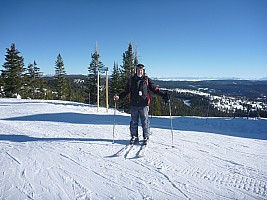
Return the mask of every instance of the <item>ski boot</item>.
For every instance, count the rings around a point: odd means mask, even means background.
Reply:
[[[131,144],[135,144],[139,141],[138,137],[134,136],[132,136],[130,140],[130,144],[133,145]]]
[[[147,137],[145,137],[143,141],[143,145],[147,145],[149,138]]]

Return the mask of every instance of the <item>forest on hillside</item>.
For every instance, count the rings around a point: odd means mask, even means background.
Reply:
[[[108,95],[108,107],[114,107],[113,95],[121,93],[127,81],[135,72],[135,67],[138,63],[138,57],[133,51],[131,42],[126,50],[122,55],[123,59],[121,67],[115,61],[111,76],[107,78],[105,75],[106,67],[101,61],[98,51],[96,49],[91,55],[91,59],[88,66],[88,75],[68,75],[65,69],[62,56],[59,53],[55,62],[55,75],[51,77],[43,76],[41,69],[35,60],[26,67],[24,65],[24,58],[20,54],[14,43],[7,50],[5,61],[2,67],[0,79],[0,97],[11,98],[40,99],[73,101],[102,106],[107,106],[106,100]],[[153,80],[155,84],[167,92],[171,98],[171,107],[167,104],[159,97],[152,94],[152,99],[150,107],[150,114],[159,116],[162,115],[169,115],[171,110],[172,115],[177,116],[229,117],[267,117],[266,98],[267,81],[260,81],[256,82],[250,81],[201,81],[197,82],[179,81],[165,81]],[[245,98],[233,109],[228,109],[218,107],[214,102],[222,104],[223,100],[217,100],[213,101],[210,95],[227,95]],[[129,104],[128,97],[118,102],[117,108],[129,113]],[[188,92],[178,92],[174,90],[177,88],[208,92],[209,95],[200,95],[196,93]],[[253,107],[253,103],[248,103],[247,100],[254,101],[260,100],[260,103]]]

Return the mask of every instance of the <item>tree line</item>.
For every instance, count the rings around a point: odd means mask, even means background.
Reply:
[[[64,62],[61,54],[58,54],[55,63],[55,76],[48,78],[44,78],[40,68],[35,60],[26,67],[24,65],[24,59],[16,48],[16,44],[11,44],[11,47],[6,49],[5,61],[2,67],[0,79],[0,97],[14,98],[19,96],[22,98],[72,101],[93,104],[97,104],[97,79],[98,73],[105,66],[101,60],[97,48],[91,55],[91,60],[88,66],[88,74],[84,80],[75,79],[68,76],[64,66]],[[198,116],[232,116],[232,113],[222,112],[212,107],[208,99],[203,97],[190,95],[186,97],[176,93],[168,91],[171,97],[172,115],[187,116],[191,115]],[[132,76],[135,72],[135,67],[138,63],[137,53],[133,53],[133,47],[130,42],[127,49],[122,55],[122,65],[119,66],[117,62],[114,63],[111,76],[109,79],[109,108],[114,106],[113,96],[120,93],[123,90],[128,78]],[[155,95],[151,94],[152,98],[150,108],[150,114],[159,116],[162,115],[169,115],[169,107],[165,104],[161,98]],[[104,75],[101,73],[100,80],[100,106],[106,106],[106,92],[106,88]],[[129,98],[125,98],[118,102],[117,108],[129,113]],[[184,99],[190,99],[191,105],[189,106],[184,103]]]
[[[20,96],[21,98],[42,99],[54,99],[72,101],[76,101],[85,103],[96,104],[97,100],[97,74],[104,66],[104,65],[100,58],[100,55],[96,49],[91,55],[91,60],[88,67],[88,74],[86,80],[83,82],[77,83],[73,83],[72,80],[66,77],[67,73],[64,66],[64,62],[61,54],[58,54],[55,64],[55,74],[52,79],[48,80],[44,79],[43,73],[35,60],[26,67],[25,68],[24,59],[20,54],[21,52],[17,49],[14,43],[8,48],[6,48],[5,62],[2,66],[0,81],[0,96],[3,97],[12,98]],[[127,50],[123,54],[123,63],[120,67],[115,61],[111,77],[109,81],[109,92],[110,96],[119,93],[123,89],[127,79],[135,73],[135,67],[138,63],[137,55],[133,51],[133,45],[130,43]],[[100,105],[105,106],[105,88],[104,79],[100,77]],[[127,110],[129,106],[126,100],[119,103],[119,108]]]

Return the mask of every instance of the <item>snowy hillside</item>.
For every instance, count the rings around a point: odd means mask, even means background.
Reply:
[[[257,111],[262,110],[262,111],[266,110],[267,106],[267,105],[263,99],[258,98],[257,101],[248,100],[248,99],[241,97],[233,97],[224,95],[220,96],[214,95],[208,92],[209,88],[199,88],[199,90],[180,89],[178,88],[174,89],[160,88],[163,90],[167,90],[172,92],[181,93],[185,93],[203,96],[209,99],[211,105],[221,111],[226,112],[230,112],[228,111],[234,112],[238,110],[242,110],[247,112],[248,108],[249,107],[250,107],[250,111]],[[187,106],[191,106],[190,105],[191,100],[186,100],[185,103]],[[200,90],[207,90],[207,92],[204,92]],[[266,96],[264,96],[265,100]]]
[[[98,113],[96,107],[78,103],[58,101],[0,99],[0,146],[1,150],[0,161],[0,199],[10,200],[17,199],[155,199],[256,199],[267,199],[267,119],[254,120],[250,119],[179,117],[173,117],[174,135],[174,148],[171,147],[170,117],[155,117],[151,118],[152,136],[144,158],[136,158],[141,146],[135,146],[130,152],[118,157],[112,156],[127,144],[129,139],[129,115],[124,113],[116,112],[115,140],[114,145],[112,135],[114,119],[114,110],[110,109],[108,113],[102,107]]]

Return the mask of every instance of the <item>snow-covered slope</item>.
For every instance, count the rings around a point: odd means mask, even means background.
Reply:
[[[267,119],[258,120],[246,119],[182,117],[173,117],[174,135],[174,148],[171,147],[170,117],[155,117],[151,118],[152,136],[145,157],[141,158],[135,157],[140,147],[136,146],[127,154],[120,157],[112,156],[127,144],[129,139],[129,124],[130,118],[128,114],[116,112],[115,140],[113,144],[113,136],[114,110],[110,109],[108,113],[102,107],[98,113],[96,107],[72,102],[32,100],[0,99],[0,146],[1,150],[0,159],[0,199],[134,199],[267,199]]]

